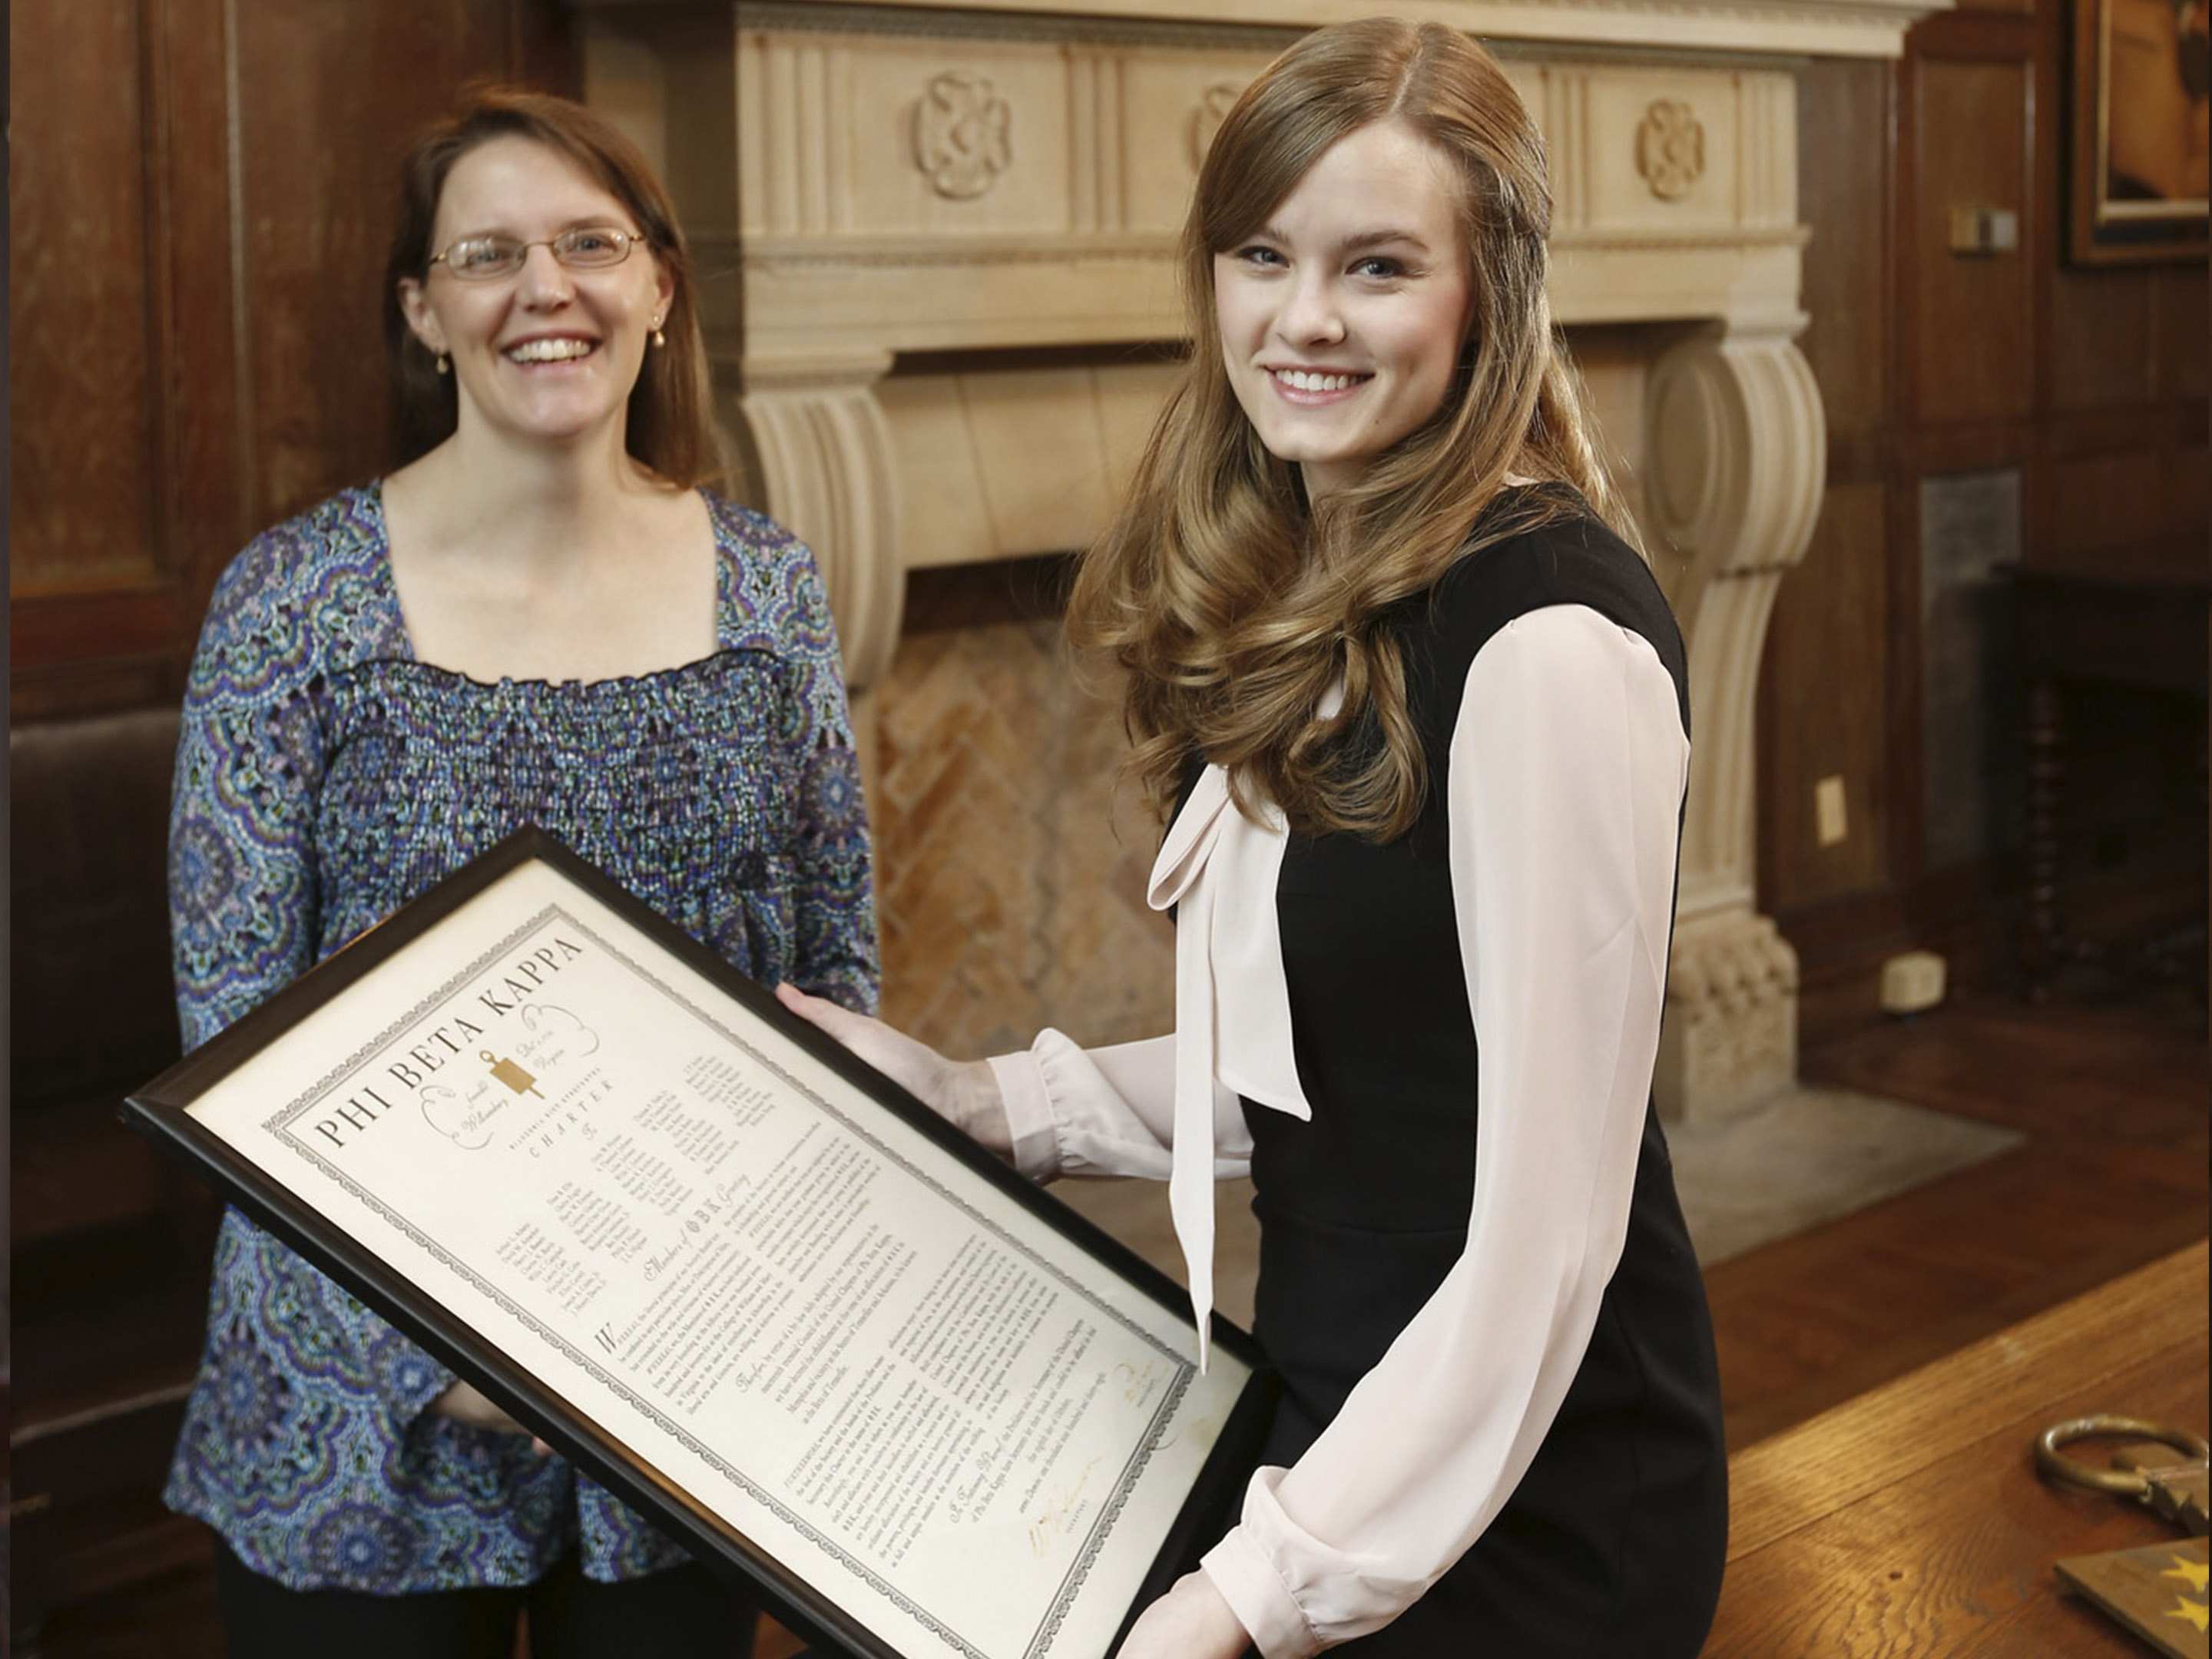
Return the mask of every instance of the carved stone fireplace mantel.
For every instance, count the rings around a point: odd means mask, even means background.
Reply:
[[[812,542],[829,578],[854,692],[863,700],[892,659],[909,569],[1079,548],[1103,523],[1175,370],[1174,243],[1203,149],[1237,91],[1300,28],[1379,9],[1358,1],[972,0],[963,7],[811,0],[574,0],[583,17],[587,96],[639,139],[664,172],[695,241],[723,417],[762,506]],[[1795,954],[1754,906],[1753,702],[1775,588],[1808,543],[1822,489],[1826,437],[1820,396],[1802,355],[1795,72],[1809,55],[1895,55],[1906,27],[1945,0],[1428,0],[1380,8],[1462,26],[1493,44],[1548,137],[1555,198],[1553,310],[1571,331],[1638,325],[1627,398],[1599,404],[1691,648],[1695,752],[1659,1095],[1670,1117],[1710,1116],[1764,1103],[1796,1079]]]

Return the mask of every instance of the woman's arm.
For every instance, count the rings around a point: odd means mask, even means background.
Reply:
[[[782,740],[795,782],[795,956],[790,975],[801,986],[851,1010],[871,1013],[878,1005],[879,974],[868,823],[836,633],[823,586],[810,551],[794,541],[783,551],[793,562],[786,584],[792,606],[785,660],[787,705]]]
[[[1040,1182],[1064,1175],[1120,1175],[1167,1178],[1173,1115],[1174,1036],[1091,1049],[1083,1048],[1049,1027],[1026,1050],[975,1061],[954,1061],[872,1017],[857,1015],[787,984],[776,988],[785,1006],[815,1024],[1027,1177]],[[1236,1095],[1217,1084],[1215,1091],[1216,1176],[1223,1180],[1241,1176],[1248,1168],[1251,1141]]]
[[[293,538],[280,529],[260,538],[233,562],[216,588],[202,630],[185,696],[171,806],[169,865],[173,956],[183,1045],[189,1052],[304,971],[317,959],[320,932],[312,815],[324,760],[312,689],[319,665],[302,605],[285,589],[301,557]]]
[[[1041,1180],[1054,1176],[1170,1177],[1172,1160],[1176,1039],[1173,1035],[1085,1049],[1059,1031],[1048,1027],[1024,1051],[989,1060],[1007,1111],[1017,1167]],[[1237,1179],[1249,1173],[1251,1139],[1238,1095],[1216,1079],[1212,1086],[1213,1179]]]
[[[191,1050],[301,974],[321,956],[321,901],[315,846],[315,813],[327,753],[315,687],[329,665],[318,624],[325,568],[312,517],[267,532],[235,559],[216,586],[201,632],[182,711],[170,826],[170,895],[174,971],[184,1046]],[[298,1276],[300,1285],[254,1299],[257,1322],[276,1307],[304,1309],[337,1328],[321,1336],[325,1362],[383,1401],[395,1437],[427,1409],[471,1419],[482,1397],[459,1391],[453,1373],[409,1346],[410,1362],[393,1364],[385,1323],[295,1257],[257,1235],[257,1247],[233,1257],[264,1276]],[[269,1335],[266,1352],[287,1352],[283,1337]]]
[[[1687,748],[1670,678],[1647,643],[1584,607],[1559,605],[1528,614],[1492,640],[1471,667],[1453,738],[1449,802],[1457,927],[1479,1045],[1475,1203],[1463,1257],[1297,1466],[1255,1474],[1240,1525],[1206,1559],[1205,1571],[1270,1659],[1306,1655],[1382,1626],[1413,1601],[1481,1534],[1530,1465],[1579,1366],[1624,1240],[1658,1034]]]

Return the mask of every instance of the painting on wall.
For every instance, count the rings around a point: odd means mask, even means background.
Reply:
[[[2204,0],[2075,0],[2071,62],[2070,255],[2077,263],[2099,264],[2205,257],[2208,247],[2208,162],[2212,161],[2207,120],[2212,106],[2212,10]]]

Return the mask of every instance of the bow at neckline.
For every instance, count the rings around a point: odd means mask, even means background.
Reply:
[[[1185,1258],[1203,1368],[1208,1355],[1213,1273],[1216,1086],[1257,1104],[1310,1120],[1312,1112],[1297,1078],[1276,908],[1276,889],[1287,835],[1284,818],[1272,805],[1257,805],[1258,823],[1237,808],[1225,770],[1208,764],[1169,830],[1152,872],[1146,901],[1156,911],[1176,907],[1176,1008],[1175,1092],[1170,1191],[1170,1215]]]

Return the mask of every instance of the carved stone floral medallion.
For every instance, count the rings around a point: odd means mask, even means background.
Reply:
[[[1670,202],[1686,197],[1705,171],[1705,130],[1689,104],[1678,100],[1661,99],[1651,103],[1636,134],[1637,167],[1656,197]]]
[[[985,195],[1012,164],[1012,108],[986,76],[968,71],[951,70],[933,76],[914,106],[911,133],[914,161],[939,195],[954,200],[971,200]]]

